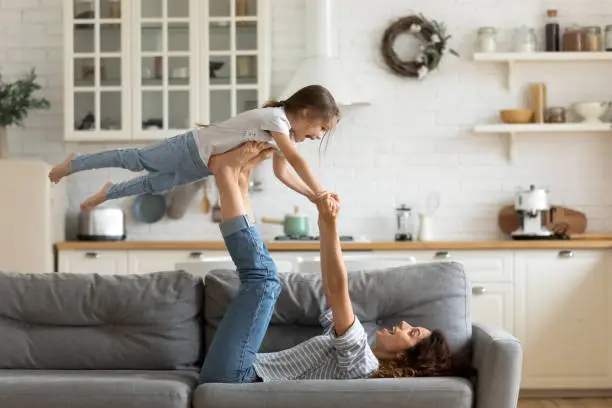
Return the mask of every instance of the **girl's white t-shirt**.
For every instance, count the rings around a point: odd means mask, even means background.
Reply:
[[[193,131],[197,142],[200,157],[207,166],[211,155],[222,154],[249,141],[258,141],[267,142],[276,147],[275,141],[271,136],[270,132],[276,132],[291,135],[291,127],[283,107],[269,107],[253,109],[237,115],[225,121],[205,127],[198,128]]]

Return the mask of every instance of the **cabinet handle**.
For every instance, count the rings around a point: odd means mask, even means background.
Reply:
[[[449,252],[445,251],[435,252],[434,258],[442,258],[446,259],[450,258],[450,256]]]
[[[569,250],[563,250],[559,252],[559,257],[564,258],[572,258],[574,255],[573,251]]]
[[[191,252],[189,256],[191,258],[195,258],[200,259],[202,258],[203,254],[202,252]]]
[[[481,295],[485,293],[486,292],[486,288],[482,286],[477,286],[472,288],[472,294],[475,295]]]
[[[95,252],[87,252],[86,254],[85,252],[85,257],[88,258],[96,259],[99,258],[99,254]]]

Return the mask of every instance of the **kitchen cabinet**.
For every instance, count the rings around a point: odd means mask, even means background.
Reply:
[[[61,251],[58,258],[58,272],[77,273],[117,274],[124,274],[129,273],[128,260],[128,253],[125,251],[108,251]]]
[[[552,389],[585,389],[608,388],[612,385],[612,344],[610,336],[612,326],[609,297],[612,292],[610,273],[610,255],[607,251],[593,250],[547,250],[543,251],[520,251],[515,254],[516,278],[515,317],[516,335],[524,344],[523,388]]]
[[[129,141],[160,140],[192,128],[196,122],[207,124],[221,121],[260,105],[269,98],[270,82],[270,0],[75,0],[64,3],[65,140],[70,141]]]
[[[127,251],[128,257],[128,266],[131,273],[147,273],[161,271],[169,271],[177,269],[177,264],[192,262],[198,262],[207,259],[222,259],[229,258],[226,251],[153,251]]]

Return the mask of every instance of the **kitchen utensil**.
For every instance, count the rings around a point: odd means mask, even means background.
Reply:
[[[220,223],[222,222],[222,218],[220,202],[218,201],[213,205],[212,209],[211,214],[212,221],[216,223]]]
[[[144,194],[136,197],[133,202],[132,207],[133,218],[140,222],[147,223],[153,223],[162,219],[166,211],[166,199],[164,195]]]
[[[411,209],[404,204],[403,204],[398,208],[396,208],[396,228],[395,241],[412,241],[413,239],[411,220],[412,213]]]
[[[555,212],[551,222],[550,216],[546,217],[547,221],[546,226],[549,230],[554,231],[564,226],[567,226],[566,233],[570,235],[575,234],[582,234],[586,231],[587,225],[587,219],[584,213],[564,207],[551,205],[550,209]],[[507,234],[513,233],[519,226],[519,222],[514,205],[503,206],[498,215],[498,224],[501,231]]]
[[[211,188],[211,200],[216,202],[211,209],[211,218],[213,222],[218,223],[222,223],[222,218],[220,202],[220,197],[219,192],[215,184],[211,182],[208,186]],[[212,197],[215,197],[214,200]]]
[[[197,181],[192,183],[175,188],[167,194],[167,204],[166,215],[172,219],[179,219],[183,217],[198,192],[202,187],[204,181]]]
[[[80,211],[78,218],[78,226],[77,239],[83,241],[120,241],[125,240],[126,236],[125,225],[125,218],[123,210],[119,208],[99,207],[89,211]]]
[[[208,180],[205,180],[203,184],[204,184],[203,193],[203,197],[201,203],[201,208],[204,213],[208,213],[210,210],[210,201],[208,197]]]
[[[432,217],[437,209],[439,208],[440,202],[440,193],[438,192],[433,192],[428,195],[426,202],[426,215]]]
[[[285,235],[289,237],[296,238],[308,236],[310,231],[309,226],[309,219],[307,215],[303,215],[299,213],[299,208],[295,205],[293,214],[287,214],[284,218],[284,220],[279,220],[267,218],[263,218],[260,220],[264,223],[283,225],[283,230]]]
[[[530,109],[508,109],[504,110],[500,110],[500,118],[503,123],[510,124],[523,124],[530,123],[533,117],[534,112]]]
[[[572,105],[573,110],[577,114],[583,119],[582,122],[593,123],[603,123],[600,119],[608,109],[610,103],[604,102],[580,102]]]

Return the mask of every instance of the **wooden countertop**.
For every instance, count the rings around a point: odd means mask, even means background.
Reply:
[[[385,242],[381,241],[373,242],[342,242],[342,248],[346,251],[390,251],[413,250],[485,250],[508,249],[547,249],[612,248],[612,235],[586,235],[567,240],[515,241],[514,240],[500,241],[443,241],[421,242]],[[185,250],[194,251],[217,250],[225,250],[225,244],[221,241],[132,241],[110,242],[94,242],[76,241],[74,242],[61,242],[56,244],[56,249],[60,251],[73,250]],[[287,242],[271,241],[266,243],[270,251],[319,251],[319,242]]]

